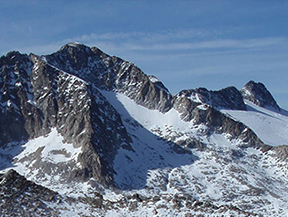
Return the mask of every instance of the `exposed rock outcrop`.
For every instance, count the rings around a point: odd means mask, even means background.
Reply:
[[[125,129],[119,114],[100,92],[103,91],[111,91],[123,93],[138,104],[150,109],[156,109],[164,113],[174,108],[179,112],[182,119],[187,122],[192,121],[196,124],[204,124],[212,131],[230,134],[233,138],[242,140],[251,147],[260,147],[264,146],[255,133],[243,124],[220,112],[219,109],[246,110],[242,95],[256,104],[275,108],[279,107],[265,86],[251,81],[241,90],[242,94],[234,87],[230,87],[217,91],[210,91],[204,88],[199,88],[192,90],[183,90],[173,97],[163,83],[153,76],[148,76],[132,63],[113,56],[106,54],[96,47],[91,48],[77,43],[69,43],[51,55],[39,56],[33,54],[25,55],[13,51],[0,58],[0,147],[10,142],[24,141],[46,135],[54,128],[63,136],[65,142],[73,144],[75,148],[81,147],[82,151],[78,157],[77,162],[69,163],[70,173],[65,175],[72,181],[75,177],[85,181],[93,177],[97,181],[106,186],[113,183],[113,160],[119,148],[124,147],[133,150],[130,145],[132,141]],[[39,169],[44,166],[40,158],[42,154],[35,154],[32,159],[36,161]],[[82,167],[75,167],[76,163],[80,163]]]
[[[25,125],[26,121],[26,117],[21,113],[21,108],[24,102],[28,102],[32,94],[31,90],[32,90],[30,81],[29,81],[31,73],[32,65],[29,56],[21,54],[18,52],[14,51],[7,54],[8,55],[0,57],[0,147],[5,144],[9,142],[25,140],[29,139],[29,134],[26,129]],[[36,116],[31,122],[32,125],[39,121]],[[38,111],[35,107],[35,113]],[[27,107],[30,107],[29,102]]]
[[[280,107],[279,106],[275,100],[272,95],[265,86],[264,84],[259,82],[257,83],[253,81],[250,81],[240,90],[242,94],[244,99],[248,100],[255,104],[266,108],[275,110],[280,111]]]
[[[160,195],[162,196],[149,197],[137,194],[124,196],[120,199],[116,201],[111,201],[103,198],[103,195],[96,193],[94,197],[79,197],[77,201],[73,198],[60,196],[59,194],[42,186],[29,181],[15,171],[11,170],[5,174],[0,176],[0,216],[62,216],[65,211],[69,210],[69,212],[83,216],[82,212],[77,213],[72,211],[71,207],[77,204],[82,204],[82,206],[89,205],[89,210],[91,215],[98,213],[104,214],[112,211],[116,212],[121,208],[125,208],[128,212],[133,213],[140,209],[149,209],[152,204],[155,208],[153,212],[156,213],[158,208],[159,210],[163,209],[175,213],[179,210],[184,208],[186,212],[186,216],[192,216],[196,213],[208,213],[218,215],[231,214],[245,216],[257,216],[256,214],[242,210],[235,206],[225,205],[217,206],[209,202],[205,202],[197,200],[189,195],[181,195],[175,194],[174,196]],[[166,205],[161,205],[161,201],[165,202]]]
[[[238,110],[247,110],[240,92],[234,87],[229,87],[216,91],[210,91],[205,88],[199,88],[188,90],[183,90],[178,93],[176,97],[176,102],[178,97],[185,97],[194,102],[209,105],[215,108],[223,109],[223,108],[227,109]]]
[[[139,215],[138,210],[158,214],[162,212],[188,216],[205,213],[212,215],[252,215],[248,210],[256,210],[265,203],[267,207],[261,209],[261,214],[272,207],[274,201],[280,204],[285,198],[280,190],[285,184],[281,178],[274,179],[274,174],[267,174],[266,164],[275,163],[267,158],[272,156],[284,161],[288,159],[288,146],[273,147],[263,143],[256,134],[233,114],[251,114],[246,109],[243,98],[266,108],[280,110],[276,102],[263,84],[250,81],[240,92],[234,87],[228,87],[218,91],[212,91],[202,88],[181,91],[173,97],[165,85],[154,76],[148,76],[132,63],[104,53],[97,48],[70,42],[52,55],[38,56],[33,54],[25,55],[13,51],[0,58],[0,156],[1,170],[14,166],[19,172],[24,171],[26,177],[44,185],[71,194],[76,194],[75,198],[61,197],[55,192],[30,182],[12,170],[0,178],[0,215],[9,215],[13,212],[30,216],[40,213],[45,216],[62,215],[51,206],[60,200],[67,200],[67,204],[58,204],[62,211],[76,204],[83,206],[90,215],[101,215],[121,211]],[[276,193],[269,190],[275,181],[280,186]],[[114,200],[105,199],[101,193],[105,190],[106,196]],[[194,198],[205,198],[206,203]],[[253,199],[258,202],[250,206]],[[81,208],[78,214],[83,215]],[[157,111],[149,111],[143,107]],[[146,196],[139,194],[144,191]]]
[[[61,203],[62,197],[57,193],[42,186],[36,184],[26,179],[15,171],[11,170],[5,174],[0,177],[0,216],[5,216],[55,216],[59,214],[56,209],[54,209],[48,205],[50,202],[51,206],[54,202],[54,204]]]
[[[185,121],[192,121],[196,124],[203,124],[209,127],[211,132],[223,133],[227,133],[231,135],[233,139],[240,139],[250,147],[255,147],[260,148],[264,147],[264,144],[251,129],[240,122],[236,121],[218,110],[220,108],[243,110],[246,110],[246,107],[243,101],[243,99],[239,91],[234,87],[230,87],[217,91],[209,91],[204,88],[200,88],[193,90],[185,90],[180,92],[174,97],[173,102],[174,107],[180,114],[181,118]]]
[[[111,183],[113,179],[113,169],[111,164],[118,149],[121,145],[128,145],[131,140],[127,133],[120,117],[116,110],[112,107],[97,89],[85,81],[77,77],[60,70],[52,65],[48,64],[36,55],[31,54],[30,57],[16,52],[12,52],[1,58],[1,81],[0,86],[1,96],[0,135],[1,146],[10,142],[26,140],[45,135],[51,131],[51,128],[56,128],[58,132],[62,134],[66,142],[73,143],[75,148],[82,147],[83,151],[78,160],[82,165],[81,171],[77,170],[71,173],[73,177],[67,177],[70,179],[81,176],[85,180],[88,178],[93,177],[101,183],[106,184]]]
[[[42,56],[46,61],[52,65],[56,66],[60,69],[77,76],[87,81],[92,83],[98,88],[105,90],[112,90],[122,92],[139,104],[151,109],[156,109],[166,113],[172,106],[171,102],[172,96],[164,85],[159,82],[152,82],[151,79],[136,66],[130,62],[126,61],[114,56],[110,56],[102,52],[102,51],[95,47],[90,48],[80,44],[74,43],[69,43],[61,48],[59,51],[50,55]]]

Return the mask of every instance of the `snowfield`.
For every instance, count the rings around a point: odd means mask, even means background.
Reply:
[[[136,194],[141,195],[146,198],[152,198],[159,196],[159,200],[145,204],[136,201],[136,208],[122,207],[114,204],[109,210],[94,208],[83,202],[55,204],[49,204],[53,208],[59,210],[61,216],[101,215],[110,216],[183,216],[191,211],[185,205],[176,210],[171,198],[181,195],[188,195],[198,201],[210,202],[219,207],[229,206],[235,206],[245,211],[270,216],[285,216],[288,211],[288,167],[287,163],[274,158],[270,152],[266,154],[253,148],[240,149],[241,141],[231,140],[228,134],[207,133],[207,127],[203,125],[196,125],[191,122],[182,121],[177,111],[173,109],[164,114],[138,105],[124,94],[104,91],[100,91],[120,114],[127,131],[133,141],[131,145],[132,150],[120,148],[114,160],[115,182],[119,189],[101,189],[104,201],[112,201],[116,204],[126,197]],[[74,148],[72,144],[63,143],[63,138],[54,128],[48,135],[31,140],[22,146],[22,150],[14,150],[9,145],[10,154],[15,158],[13,168],[28,179],[58,192],[62,195],[76,198],[85,196],[94,197],[95,188],[91,184],[93,180],[83,183],[74,182],[67,184],[61,179],[61,175],[53,175],[53,171],[43,177],[40,173],[43,169],[41,165],[50,163],[54,165],[51,169],[58,173],[60,169],[78,166],[77,159],[82,148]],[[266,143],[274,146],[288,143],[288,119],[286,111],[279,113],[259,107],[247,101],[248,111],[220,110],[237,120],[241,121],[256,132],[260,139]],[[180,147],[178,144],[187,139],[198,141],[205,145],[202,150],[195,148]],[[222,216],[239,215],[239,213],[229,210],[221,212],[219,208],[219,213],[211,211],[211,216]],[[202,214],[206,212],[199,210],[193,212],[193,215]],[[41,155],[40,161],[35,159],[35,155]],[[39,163],[38,169],[32,169]],[[0,171],[6,172],[10,167]],[[2,154],[6,150],[1,150]]]
[[[277,146],[280,145],[288,145],[288,112],[284,110],[280,112],[275,111],[263,108],[252,103],[248,101],[245,101],[246,106],[248,111],[226,110],[222,110],[222,112],[228,114],[236,120],[239,120],[252,129],[263,142],[269,145]]]
[[[288,112],[280,109],[273,97],[263,84],[250,81],[240,90],[234,87],[228,87],[218,91],[210,91],[204,88],[184,90],[173,96],[161,81],[154,76],[148,76],[132,63],[117,57],[106,54],[96,47],[91,48],[78,43],[69,43],[56,52],[42,56],[21,54],[15,50],[0,59],[0,199],[0,216],[38,216],[89,216],[181,216],[185,217],[200,216],[288,216]]]
[[[133,152],[121,149],[115,159],[115,169],[117,173],[115,180],[121,188],[132,188],[143,195],[173,194],[190,194],[202,201],[212,201],[218,205],[230,204],[253,212],[278,216],[287,212],[288,199],[287,178],[287,163],[279,161],[271,156],[253,148],[242,149],[238,147],[239,141],[230,140],[229,135],[212,133],[214,134],[205,137],[206,126],[196,126],[191,122],[181,121],[178,113],[172,109],[165,114],[147,109],[139,105],[121,93],[101,92],[117,110],[121,114],[129,133],[133,136]],[[285,112],[277,113],[246,102],[249,111],[238,111],[222,110],[228,114],[252,128],[261,139],[268,144],[274,145],[287,144],[288,138],[288,119]],[[181,150],[177,153],[171,151],[175,142],[189,138],[197,139],[206,144],[208,148],[204,151],[192,149],[192,153],[185,153],[185,150]]]

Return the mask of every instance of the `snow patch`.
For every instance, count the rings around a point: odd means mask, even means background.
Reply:
[[[56,128],[52,128],[50,133],[46,136],[42,136],[35,139],[31,140],[23,146],[24,150],[18,155],[14,158],[21,159],[27,157],[38,149],[43,148],[41,152],[41,156],[43,160],[44,161],[56,163],[65,162],[74,159],[76,160],[78,156],[81,151],[81,148],[75,148],[74,149],[73,144],[65,143],[62,141],[64,140],[62,136],[58,133]]]
[[[149,79],[152,83],[159,82],[161,81],[156,77],[152,75],[149,75],[148,77]]]
[[[223,109],[222,112],[229,115],[238,121],[242,122],[254,131],[259,138],[265,143],[269,145],[276,146],[281,145],[288,144],[288,117],[285,112],[279,113],[256,105],[249,101],[245,100],[245,103],[247,107],[248,111],[233,110],[229,110]]]

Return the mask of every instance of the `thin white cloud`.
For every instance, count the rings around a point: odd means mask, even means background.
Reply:
[[[283,37],[281,38],[261,38],[257,39],[239,40],[226,39],[218,40],[195,42],[190,42],[168,43],[162,43],[140,44],[132,42],[133,43],[124,43],[125,47],[134,50],[156,50],[161,51],[161,50],[165,51],[169,50],[173,51],[174,50],[189,50],[212,49],[244,49],[259,48],[263,48],[271,46],[288,46],[288,39]]]
[[[191,50],[212,49],[216,50],[223,49],[245,49],[264,48],[272,46],[288,46],[288,39],[284,37],[241,39],[238,40],[234,39],[218,39],[212,40],[204,37],[212,34],[212,32],[196,30],[180,30],[182,31],[177,31],[150,33],[141,32],[121,33],[116,33],[96,34],[84,35],[70,40],[79,41],[83,43],[92,44],[103,44],[108,45],[113,51],[120,49],[139,51],[172,51]]]
[[[196,51],[198,52],[202,50],[206,52],[210,51],[215,52],[231,50],[252,49],[261,49],[275,46],[288,47],[288,40],[286,37],[239,39],[220,38],[224,35],[223,30],[184,29],[175,31],[143,32],[132,32],[104,33],[102,34],[94,33],[78,36],[80,37],[68,38],[46,44],[18,47],[19,50],[26,53],[33,52],[40,54],[45,54],[53,52],[59,49],[60,47],[69,42],[76,41],[91,46],[96,46],[109,53],[116,55],[129,52],[156,52],[165,54],[165,52],[178,52],[187,51],[191,52]]]
[[[187,31],[177,31],[149,33],[142,32],[93,34],[85,35],[73,38],[68,38],[41,45],[15,47],[21,52],[28,53],[32,52],[38,54],[48,54],[56,51],[65,44],[73,41],[77,41],[86,45],[98,47],[110,55],[115,55],[133,62],[141,68],[147,73],[156,75],[160,80],[167,81],[167,87],[176,93],[182,84],[188,81],[187,88],[192,87],[196,87],[205,83],[210,82],[210,87],[207,83],[208,88],[217,88],[229,84],[228,77],[242,84],[251,79],[257,80],[263,79],[264,83],[268,83],[272,73],[276,72],[283,73],[287,70],[287,62],[285,58],[288,52],[288,39],[285,37],[275,37],[244,39],[223,38],[219,37],[215,39],[208,36],[211,33]],[[213,78],[219,78],[223,78],[217,87]],[[284,95],[286,92],[281,88],[275,93]],[[175,83],[175,79],[180,79],[179,88]]]
[[[154,41],[147,42],[143,43],[139,42],[122,41],[118,41],[119,37],[129,37],[124,35],[120,36],[100,35],[102,36],[96,39],[92,37],[83,36],[79,38],[70,38],[56,42],[54,42],[44,45],[24,47],[19,47],[15,49],[25,53],[34,52],[40,54],[45,54],[53,52],[57,50],[65,44],[73,41],[77,41],[81,43],[86,44],[89,46],[96,46],[113,55],[114,54],[110,52],[117,52],[142,51],[155,51],[159,52],[172,51],[170,52],[177,51],[179,52],[184,51],[199,51],[203,50],[217,52],[222,49],[224,50],[251,49],[258,49],[277,46],[288,47],[288,38],[265,38],[242,40],[237,40],[225,39],[221,40],[205,41],[194,43],[187,42],[173,43],[154,43]],[[107,38],[111,39],[113,37],[117,37],[117,40],[102,40]]]
[[[147,39],[151,41],[168,40],[166,39],[172,40],[179,39],[196,38],[205,37],[218,34],[220,32],[217,30],[213,30],[191,29],[179,29],[181,30],[176,30],[153,32],[136,32],[138,31],[131,32],[105,33],[101,34],[93,33],[87,35],[83,35],[79,37],[75,38],[75,39],[92,41],[90,40],[105,40],[126,39],[130,39],[134,38],[140,41],[146,40]]]

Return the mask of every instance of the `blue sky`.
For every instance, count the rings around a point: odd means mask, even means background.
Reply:
[[[145,0],[91,1],[59,0],[41,1],[25,0],[18,1],[0,0],[0,55],[4,55],[11,50],[18,50],[25,53],[47,54],[56,51],[63,45],[73,40],[91,46],[98,47],[108,54],[118,56],[134,63],[146,73],[156,75],[167,87],[174,94],[183,89],[189,89],[203,86],[214,90],[233,85],[240,89],[250,80],[263,82],[268,88],[282,107],[288,110],[288,12],[288,1],[273,0],[211,1],[193,1]]]

